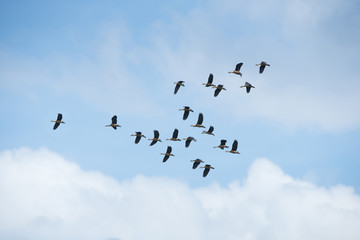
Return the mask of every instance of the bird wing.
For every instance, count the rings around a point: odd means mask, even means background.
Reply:
[[[232,147],[232,150],[230,151],[236,151],[237,150],[238,144],[237,140],[234,140]]]
[[[259,72],[260,74],[263,73],[264,69],[265,69],[265,65],[261,65],[259,69]]]
[[[169,155],[165,155],[163,159],[163,162],[166,162],[168,160],[170,156]]]
[[[178,91],[180,87],[179,83],[178,85],[177,83],[174,90],[174,94],[176,94]]]
[[[185,146],[186,148],[189,147],[190,143],[191,143],[191,139],[187,139],[185,143]]]
[[[112,124],[117,124],[117,117],[115,114],[112,118]]]
[[[240,71],[240,69],[243,64],[244,63],[238,63],[235,68],[235,71]]]
[[[249,93],[251,89],[251,86],[246,86],[246,90],[248,94]]]
[[[153,140],[150,144],[150,146],[152,146],[158,142],[155,140]]]
[[[218,95],[221,90],[221,88],[216,88],[215,92],[214,93],[214,97],[218,96]]]
[[[173,147],[169,146],[168,145],[166,153],[171,153],[172,149],[172,148]]]
[[[200,126],[203,122],[203,114],[201,113],[199,113],[197,124],[200,124]]]
[[[210,73],[208,79],[208,83],[211,84],[212,84],[213,80],[213,75],[214,74]]]
[[[116,125],[115,125],[112,126],[116,131],[117,127]]]
[[[136,136],[135,140],[135,144],[138,144],[141,139],[141,135],[137,135],[139,136]]]
[[[200,163],[200,161],[196,161],[193,163],[193,167],[191,168],[196,169]]]
[[[183,116],[183,120],[186,120],[187,119],[189,115],[189,111],[186,111],[185,109]]]
[[[57,129],[60,124],[61,123],[57,122],[54,124],[53,130]]]
[[[213,132],[214,128],[213,126],[210,126],[208,132],[211,133]]]
[[[172,138],[176,139],[178,136],[178,129],[175,129],[173,133]]]
[[[159,132],[156,130],[154,130],[154,138],[159,138]]]
[[[209,168],[205,168],[203,172],[203,177],[206,177],[208,174],[210,170]]]
[[[63,114],[59,113],[58,112],[57,121],[61,121],[62,119],[62,115]]]
[[[220,146],[221,145],[226,145],[227,140],[221,140]]]

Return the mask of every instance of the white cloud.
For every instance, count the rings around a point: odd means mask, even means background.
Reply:
[[[215,183],[201,188],[192,188],[185,183],[175,179],[140,176],[121,182],[97,172],[83,170],[77,165],[46,149],[34,150],[24,148],[0,152],[0,239],[162,239],[311,239],[358,239],[360,235],[360,197],[354,192],[353,188],[339,185],[329,188],[319,187],[309,182],[292,178],[267,159],[257,159],[251,166],[247,176],[241,183],[237,181],[223,187]],[[203,179],[199,173],[199,181]],[[217,174],[215,169],[211,174]]]

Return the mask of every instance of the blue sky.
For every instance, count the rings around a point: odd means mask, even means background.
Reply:
[[[258,190],[271,189],[272,177],[264,180],[259,188],[251,184],[251,177],[268,171],[291,186],[301,197],[305,186],[311,185],[318,192],[329,191],[321,197],[332,203],[331,196],[340,192],[335,189],[344,187],[349,196],[344,205],[354,201],[355,222],[360,220],[359,201],[360,181],[358,176],[360,136],[360,85],[357,70],[357,58],[360,51],[360,25],[359,4],[355,1],[261,1],[179,1],[133,1],[30,1],[0,1],[0,8],[0,133],[0,159],[5,169],[28,163],[35,176],[51,170],[57,160],[61,166],[55,175],[63,176],[61,171],[74,164],[79,168],[69,180],[69,186],[78,181],[92,183],[94,173],[96,179],[110,181],[121,188],[120,192],[125,193],[127,184],[138,190],[140,196],[147,198],[146,188],[162,193],[174,185],[175,195],[185,190],[190,199],[195,199],[205,210],[200,213],[202,223],[217,221],[206,209],[218,209],[197,192],[209,194],[228,191],[235,195],[253,187]],[[1,178],[3,189],[12,188],[19,194],[29,187],[14,180],[24,177],[23,172],[14,170],[13,175]],[[149,139],[157,128],[163,141],[150,148],[150,141],[143,139],[136,145],[131,134],[140,130]],[[234,139],[238,139],[240,155],[233,155],[212,147],[219,144],[221,139],[227,139],[230,147]],[[213,98],[213,90],[200,85],[206,81],[209,73],[214,73],[214,83],[224,85],[227,90],[221,92],[217,98]],[[191,128],[201,111],[204,115],[204,126],[215,126],[215,136],[201,135],[202,129]],[[205,179],[200,169],[192,170],[190,160],[199,158],[215,167]],[[199,140],[186,149],[183,141],[174,143],[164,140],[171,137],[174,128],[179,128],[179,138],[192,136]],[[141,239],[141,235],[105,236],[99,231],[98,239]],[[116,113],[121,128],[115,131],[104,127]],[[169,144],[176,155],[163,164],[161,154]],[[242,232],[244,239],[262,239],[264,232],[254,228],[250,235]],[[53,132],[51,120],[55,120],[58,113],[62,113],[65,123]],[[242,69],[243,77],[228,74],[238,62],[244,62]],[[181,106],[190,106],[194,111],[186,121],[182,120]],[[260,75],[255,64],[265,60],[271,65]],[[174,81],[185,80],[185,86],[174,96]],[[240,87],[246,80],[256,87],[248,94]],[[0,230],[1,236],[12,236],[11,227]],[[165,181],[167,187],[156,189],[157,183]],[[278,220],[271,215],[264,215],[270,222]],[[22,221],[38,218],[29,214]],[[169,200],[167,194],[161,195],[164,201]],[[254,198],[260,201],[265,199],[254,194]],[[208,235],[198,232],[200,239]],[[167,237],[154,235],[158,240]],[[233,233],[224,226],[224,232]],[[274,233],[273,238],[283,239]]]

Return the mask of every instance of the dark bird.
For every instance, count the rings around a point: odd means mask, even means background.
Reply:
[[[213,135],[214,137],[213,131],[214,129],[213,125],[212,127],[211,125],[208,130],[209,131],[203,131],[202,134],[204,134]]]
[[[263,61],[259,64],[256,64],[256,66],[260,66],[259,71],[260,74],[262,74],[266,66],[270,66],[270,65]]]
[[[202,163],[204,162],[200,159],[194,159],[196,160],[191,160],[191,162],[194,162],[192,168],[192,169],[196,169],[200,163]]]
[[[215,86],[212,82],[213,82],[213,75],[214,74],[210,73],[208,78],[208,82],[207,83],[203,83],[201,84],[206,86],[204,87],[208,87]]]
[[[169,158],[171,156],[176,156],[171,153],[172,149],[172,148],[173,147],[169,146],[168,145],[166,153],[161,153],[161,155],[165,155],[163,159],[163,162],[166,162]]]
[[[195,141],[196,143],[196,139],[192,137],[188,137],[183,139],[184,140],[186,140],[185,145],[186,148],[189,147],[189,146],[191,142],[191,141]]]
[[[193,112],[193,111],[190,107],[186,106],[185,105],[183,109],[179,109],[179,111],[184,111],[183,118],[183,120],[186,120],[188,118],[189,114],[189,112]]]
[[[54,127],[53,125],[53,130],[57,129],[60,124],[60,123],[64,123],[64,124],[66,123],[62,121],[62,114],[60,113],[58,113],[57,120],[53,121],[55,120],[51,120],[51,122],[55,122]]]
[[[242,63],[238,63],[236,66],[234,71],[228,72],[231,73],[236,74],[241,76],[242,78],[242,73],[240,71],[241,66],[242,68],[243,63],[241,62]]]
[[[203,177],[206,177],[208,174],[210,170],[210,169],[214,169],[214,167],[210,166],[212,165],[206,164],[206,165],[199,168],[204,168],[203,175]]]
[[[216,86],[213,86],[213,88],[216,88],[214,93],[214,97],[218,96],[218,94],[219,94],[221,90],[227,90],[223,87],[224,86],[220,84]]]
[[[174,82],[174,84],[176,84],[174,91],[174,93],[175,95],[178,91],[181,85],[182,86],[186,86],[182,83],[184,83],[184,81],[177,81],[179,82]]]
[[[121,126],[117,124],[117,117],[115,114],[112,118],[112,123],[109,125],[105,125],[105,127],[113,127],[116,131],[117,127],[121,127]]]
[[[173,132],[172,138],[168,139],[165,140],[176,141],[181,141],[181,139],[178,139],[178,131],[179,133],[178,129],[175,128]]]
[[[235,154],[240,154],[237,150],[238,145],[238,141],[236,140],[234,140],[232,147],[232,149],[230,151],[226,150],[226,152],[229,152]]]
[[[147,140],[152,140],[152,143],[151,141],[150,146],[152,146],[158,142],[158,141],[162,142],[160,138],[159,140],[159,132],[156,130],[154,130],[154,138],[150,139]]]
[[[251,83],[245,82],[245,85],[241,86],[240,87],[240,88],[245,87],[246,87],[246,92],[249,93],[251,89],[252,88],[256,88],[250,84]]]
[[[203,121],[203,114],[201,113],[199,113],[198,119],[196,124],[194,125],[190,125],[193,127],[199,127],[204,128],[206,127],[202,125]]]
[[[146,138],[146,136],[145,136],[140,132],[135,132],[135,134],[130,135],[132,136],[136,136],[135,140],[135,144],[138,144],[142,137]]]
[[[223,150],[224,148],[228,148],[228,146],[226,146],[226,144],[227,140],[223,140],[225,139],[221,140],[220,145],[212,147],[215,148],[219,148]]]

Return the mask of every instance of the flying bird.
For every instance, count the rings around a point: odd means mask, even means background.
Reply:
[[[238,63],[236,66],[234,71],[228,72],[231,73],[236,74],[241,76],[242,78],[242,73],[240,71],[241,66],[242,68],[243,63],[241,62],[242,63]]]
[[[212,82],[213,82],[213,75],[214,74],[210,73],[208,78],[208,82],[207,83],[203,83],[201,84],[206,86],[204,87],[208,87],[215,86]]]
[[[206,127],[202,125],[203,121],[203,114],[201,113],[199,113],[198,119],[196,124],[194,125],[190,125],[193,127],[199,127],[204,128]]]
[[[182,86],[186,86],[182,83],[184,83],[184,81],[177,81],[179,82],[174,82],[174,84],[176,84],[174,91],[174,93],[175,95],[178,91],[181,85]]]
[[[152,146],[158,142],[158,141],[162,142],[160,138],[159,140],[159,132],[156,130],[154,130],[154,138],[149,139],[147,140],[152,140],[152,143],[151,141],[150,146]]]
[[[60,124],[60,123],[64,123],[64,124],[66,123],[62,121],[62,114],[60,113],[58,113],[57,120],[53,121],[55,120],[51,120],[51,122],[55,122],[54,127],[53,125],[53,130],[57,129]]]
[[[234,140],[232,147],[232,149],[230,151],[226,150],[226,152],[229,152],[235,154],[240,154],[237,150],[238,145],[238,141],[236,140]]]
[[[270,65],[263,61],[259,64],[254,65],[256,66],[260,66],[259,71],[260,74],[262,74],[266,66],[270,66]]]
[[[221,90],[227,90],[223,87],[224,86],[220,84],[216,86],[213,86],[213,88],[216,88],[214,93],[214,97],[217,97]]]
[[[183,109],[179,109],[179,111],[184,111],[183,118],[183,120],[186,120],[188,118],[189,114],[189,112],[193,112],[193,111],[190,107],[186,106],[185,105]]]
[[[135,144],[138,144],[142,137],[146,138],[146,136],[145,136],[140,132],[135,132],[135,134],[130,135],[132,136],[136,136],[135,140]]]
[[[249,93],[251,89],[252,88],[256,88],[250,84],[251,83],[245,82],[245,85],[241,86],[240,87],[240,88],[245,87],[246,87],[246,92]]]
[[[113,127],[116,131],[117,127],[121,127],[121,126],[117,124],[117,117],[115,114],[112,118],[112,123],[109,125],[105,125],[105,127]]]
[[[161,155],[164,155],[163,162],[166,162],[169,158],[171,156],[176,156],[172,154],[171,151],[172,151],[172,147],[170,146],[168,146],[167,149],[166,153],[161,153]]]
[[[212,165],[206,164],[206,165],[199,168],[204,168],[203,175],[203,177],[206,177],[208,174],[210,170],[210,169],[214,169],[214,167],[210,166]]]
[[[196,139],[192,137],[188,137],[183,139],[184,140],[186,140],[185,145],[186,148],[189,147],[189,146],[191,142],[191,141],[195,141],[196,143]]]
[[[224,139],[220,141],[220,145],[212,147],[215,148],[219,148],[223,150],[224,148],[228,148],[228,146],[226,146],[226,144],[227,140],[224,140]]]
[[[196,169],[200,163],[202,163],[204,162],[200,159],[194,159],[196,160],[192,160],[190,161],[194,163],[193,164],[192,169]]]
[[[208,130],[209,131],[203,131],[202,134],[204,134],[213,135],[214,137],[213,131],[214,129],[213,125],[212,127],[211,125]]]
[[[181,139],[178,139],[178,131],[179,133],[178,129],[175,128],[173,132],[172,138],[168,139],[165,140],[176,141],[181,141]]]

